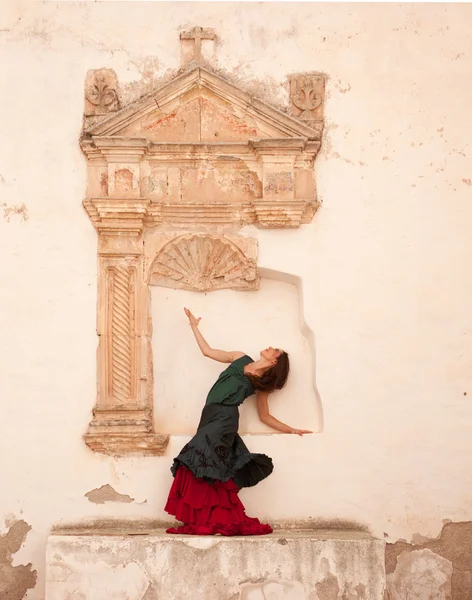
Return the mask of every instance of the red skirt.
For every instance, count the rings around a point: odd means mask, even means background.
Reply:
[[[176,528],[167,528],[167,533],[198,535],[214,535],[218,534],[226,536],[245,535],[262,535],[272,533],[272,527],[267,524],[263,524],[256,518],[251,518],[246,515],[244,507],[238,496],[238,487],[231,478],[228,482],[215,481],[213,485],[202,479],[197,479],[190,470],[180,465],[174,479],[165,508],[166,512],[185,524]]]

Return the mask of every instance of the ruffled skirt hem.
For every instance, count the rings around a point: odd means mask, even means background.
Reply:
[[[272,533],[272,527],[246,515],[244,506],[238,496],[239,489],[234,480],[222,481],[216,481],[212,484],[203,479],[196,478],[192,472],[185,466],[180,466],[176,473],[165,508],[166,511],[185,525],[167,529],[167,533],[195,535],[213,535],[234,536],[263,535]]]

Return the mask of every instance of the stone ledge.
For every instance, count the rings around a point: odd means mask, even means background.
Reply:
[[[197,539],[212,539],[217,542],[221,540],[230,539],[301,539],[324,540],[348,540],[352,541],[363,540],[379,541],[368,533],[363,531],[349,530],[309,529],[277,529],[271,534],[263,536],[233,536],[232,538],[221,536],[193,536],[174,534],[167,534],[164,528],[139,528],[129,527],[113,528],[113,527],[97,529],[93,527],[85,527],[81,528],[55,528],[53,534],[54,537],[73,537],[75,538],[84,536],[105,537],[116,536],[124,538],[130,536],[144,536],[154,538],[159,537],[166,541],[178,539],[180,540]],[[177,526],[181,523],[170,523],[168,527]]]
[[[113,432],[107,433],[99,432],[101,433],[88,433],[83,436],[84,441],[90,449],[96,452],[112,456],[119,457],[132,455],[147,456],[164,456],[170,437],[169,435],[149,433],[131,432],[122,434]]]
[[[342,597],[353,599],[382,600],[385,588],[384,543],[364,532],[351,530],[279,530],[268,536],[233,537],[168,535],[161,529],[144,531],[131,529],[120,534],[112,530],[108,535],[91,531],[71,535],[66,529],[49,537],[47,548],[46,600],[63,600],[69,597],[82,600],[191,600],[258,600],[269,597],[275,600],[319,600]]]

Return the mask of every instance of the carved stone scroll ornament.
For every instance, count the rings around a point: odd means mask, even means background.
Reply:
[[[323,115],[325,80],[322,74],[300,74],[290,76],[290,90],[291,110],[292,114],[301,120],[310,123],[322,119]]]
[[[86,79],[85,92],[85,116],[104,115],[115,112],[120,108],[120,104],[118,96],[118,82],[116,74],[112,69],[100,69],[89,72]]]
[[[207,291],[221,289],[258,289],[259,283],[255,258],[248,256],[232,241],[226,238],[207,234],[188,234],[177,237],[163,246],[152,263],[150,271],[150,283],[167,287],[186,289],[196,291]],[[246,239],[241,241],[251,245],[255,244],[255,240]]]

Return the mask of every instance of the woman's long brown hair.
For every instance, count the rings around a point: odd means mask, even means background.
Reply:
[[[286,352],[282,352],[277,359],[277,363],[268,369],[260,376],[249,374],[247,376],[256,390],[271,392],[277,389],[282,389],[286,383],[288,376],[290,367],[288,354]]]

